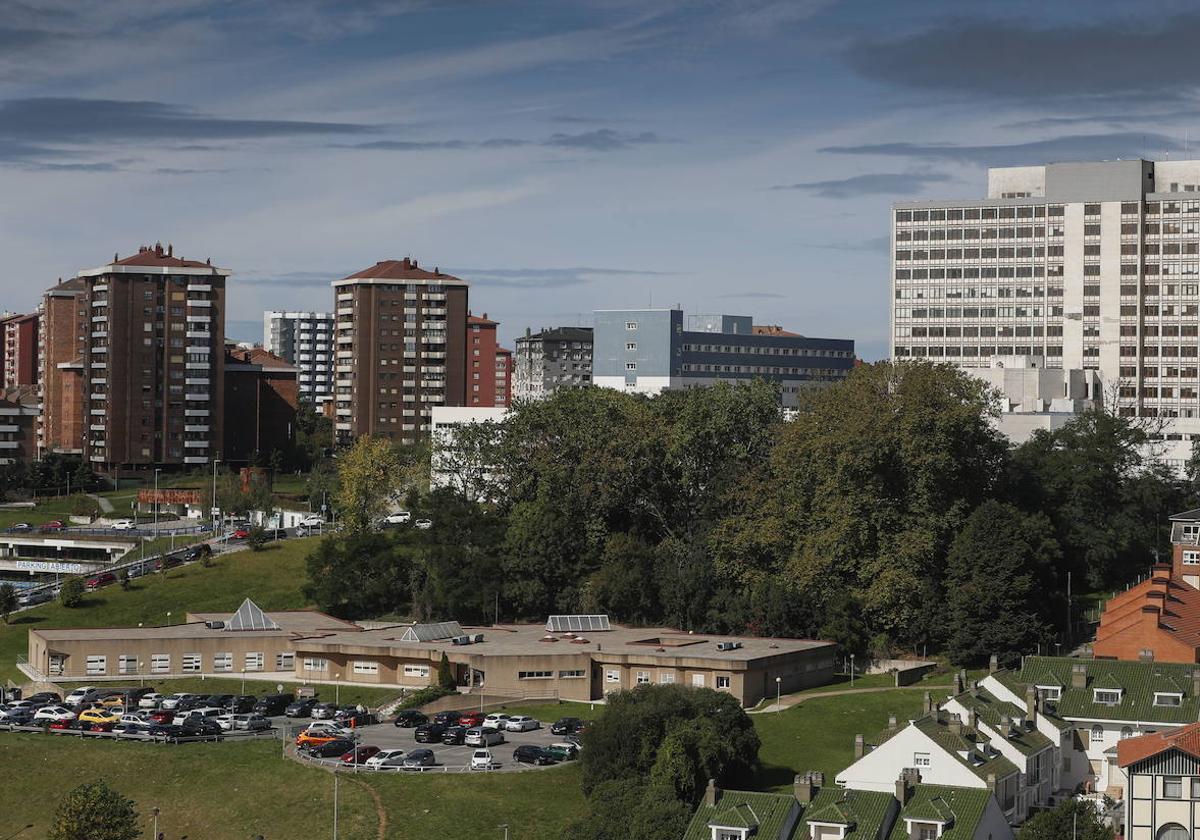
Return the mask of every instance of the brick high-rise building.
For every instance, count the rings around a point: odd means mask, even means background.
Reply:
[[[466,333],[465,360],[465,382],[464,405],[474,407],[507,406],[507,388],[502,381],[497,388],[497,361],[500,350],[497,339],[498,322],[488,319],[487,312],[480,316],[471,315],[468,311]]]
[[[108,471],[156,466],[188,466],[206,464],[223,450],[225,282],[231,271],[197,261],[174,257],[172,247],[141,248],[137,254],[77,274],[84,281],[90,329],[83,360],[88,390],[85,455],[95,468]]]
[[[433,405],[462,406],[464,402],[465,342],[468,288],[467,281],[439,272],[420,268],[416,260],[386,260],[333,283],[336,322],[335,439],[345,444],[364,434],[381,435],[411,444],[430,431]]]
[[[39,325],[40,315],[36,313],[14,315],[0,320],[0,354],[2,361],[0,372],[0,387],[11,388],[36,385],[39,371],[38,353]]]
[[[298,369],[284,359],[261,348],[246,349],[228,347],[225,352],[225,450],[222,454],[223,461],[236,463],[252,461],[257,452],[265,461],[275,449],[285,453],[295,439],[295,419],[299,403]]]
[[[82,276],[60,282],[44,293],[41,309],[39,344],[40,377],[39,392],[42,409],[38,430],[38,445],[41,450],[81,454],[86,427],[84,361],[90,324],[86,296],[86,284]]]

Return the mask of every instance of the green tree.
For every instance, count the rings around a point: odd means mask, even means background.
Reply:
[[[62,584],[60,592],[60,601],[64,607],[73,608],[81,606],[85,589],[85,584],[83,578],[78,576],[67,577]]]
[[[384,438],[366,435],[357,439],[352,448],[342,454],[338,467],[339,486],[337,502],[342,521],[349,530],[359,532],[369,530],[386,514],[393,501],[399,498],[402,490],[402,464],[396,449],[391,442]]]
[[[17,609],[18,605],[18,600],[15,588],[9,583],[4,583],[0,585],[0,618],[2,618],[5,624],[8,624],[11,613]]]
[[[457,684],[454,673],[449,662],[447,654],[443,651],[438,668],[438,682],[440,687],[446,690],[453,690]]]
[[[506,520],[494,507],[472,504],[451,491],[442,490],[434,493],[416,513],[437,522],[438,527],[426,530],[405,528],[397,532],[395,539],[399,550],[408,558],[411,572],[412,614],[419,620],[455,619],[476,623],[492,621],[503,578],[500,549],[504,541]]]
[[[113,790],[100,780],[79,785],[67,793],[57,808],[52,826],[48,835],[49,840],[136,840],[143,835],[133,801]]]
[[[488,421],[457,424],[439,432],[437,439],[431,442],[432,459],[430,469],[436,472],[446,487],[469,501],[477,502],[495,499],[500,493],[500,477],[496,472],[500,459],[500,441],[504,427],[500,422]]]
[[[303,401],[300,406],[295,419],[296,432],[291,461],[294,468],[304,471],[311,471],[319,464],[325,461],[332,450],[333,444],[333,420],[317,412],[312,404]]]
[[[324,611],[341,618],[357,618],[372,617],[407,610],[411,602],[412,558],[410,549],[401,550],[396,538],[384,533],[368,532],[353,532],[346,537],[325,537],[309,555],[306,561],[309,581],[304,594]]]
[[[262,551],[267,541],[266,531],[260,526],[255,526],[250,529],[246,539],[246,542],[251,551],[256,552]]]
[[[1104,824],[1091,802],[1073,799],[1069,799],[1055,808],[1035,814],[1021,828],[1018,836],[1020,840],[1062,840],[1067,837],[1076,840],[1113,840],[1115,834],[1113,828]]]
[[[1025,514],[1009,504],[988,500],[972,513],[951,545],[947,562],[945,608],[948,631],[946,652],[954,663],[969,667],[982,665],[995,653],[1006,668],[1040,645],[1046,646],[1053,634],[1055,616],[1061,616],[1065,600],[1058,576],[1062,555],[1049,519],[1040,514]]]
[[[81,459],[72,476],[71,481],[72,489],[81,492],[90,492],[96,489],[99,483],[95,474],[88,463]]]

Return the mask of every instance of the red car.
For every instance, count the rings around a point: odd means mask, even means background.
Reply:
[[[470,727],[476,727],[482,725],[484,718],[483,713],[477,712],[464,712],[459,718],[456,725]]]
[[[54,730],[70,730],[75,728],[75,720],[61,720],[55,720],[49,723],[48,728]]]
[[[63,522],[59,520],[51,520],[41,525],[40,530],[44,532],[51,531],[60,531],[65,530],[65,526]]]
[[[115,583],[116,579],[114,574],[110,572],[105,572],[91,577],[86,581],[86,585],[89,590],[95,590],[111,584]]]
[[[362,764],[380,751],[379,747],[371,745],[360,745],[340,756],[341,763],[347,765]]]
[[[79,724],[79,728],[84,731],[101,732],[111,732],[116,722],[108,722],[90,721]]]
[[[170,710],[157,709],[150,712],[149,718],[156,723],[164,724],[168,724],[172,722],[175,716],[174,712]]]
[[[250,534],[250,528],[240,527],[235,530],[231,536],[231,539],[239,540],[248,538]]]

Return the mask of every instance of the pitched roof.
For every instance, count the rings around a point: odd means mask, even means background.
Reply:
[[[1050,739],[1038,731],[1033,723],[1025,720],[1025,710],[1014,704],[999,699],[983,688],[959,693],[954,698],[958,703],[976,714],[978,721],[999,732],[1002,725],[1007,722],[1011,728],[1011,735],[1005,740],[1024,755],[1035,754],[1054,745]]]
[[[224,630],[231,631],[264,630],[277,631],[281,629],[277,623],[269,617],[250,599],[246,598],[226,623]]]
[[[259,366],[264,369],[295,371],[296,367],[283,358],[260,347],[245,348],[233,347],[225,347],[227,361],[235,364]]]
[[[800,806],[792,795],[743,791],[722,791],[715,806],[709,806],[703,800],[698,806],[684,835],[684,840],[711,840],[712,833],[709,825],[727,825],[731,827],[751,827],[740,823],[731,824],[722,820],[741,820],[753,817],[756,821],[757,830],[753,836],[757,840],[798,840],[795,817],[800,813]]]
[[[164,250],[160,244],[152,248],[144,246],[135,254],[122,259],[116,259],[109,264],[113,265],[132,266],[168,267],[212,268],[211,263],[185,259],[174,257],[172,248]]]
[[[483,326],[488,325],[497,326],[499,322],[487,318],[486,312],[483,316],[478,316],[468,313],[467,320],[468,325],[478,325]]]
[[[980,778],[986,780],[990,774],[1001,779],[1018,772],[1018,768],[988,743],[987,739],[966,725],[962,725],[959,733],[952,732],[948,722],[935,712],[913,722],[914,726],[929,737],[946,752],[953,756],[965,767]]]
[[[1091,720],[1134,720],[1165,724],[1188,724],[1200,718],[1200,700],[1192,690],[1192,672],[1198,668],[1194,664],[1031,656],[1025,658],[1021,667],[1015,671],[1001,671],[992,675],[1017,695],[1023,695],[1027,686],[1054,684],[1062,686],[1061,698],[1051,704],[1053,714],[1060,718]],[[1157,706],[1154,702],[1155,691],[1163,691],[1164,678],[1169,678],[1184,696],[1179,706]],[[1118,684],[1122,689],[1119,701],[1113,704],[1095,703],[1092,688]],[[1086,669],[1086,685],[1083,689],[1071,687],[1072,666],[1081,666]]]
[[[417,261],[406,257],[401,260],[392,259],[379,261],[374,265],[347,276],[344,280],[368,279],[391,280],[422,280],[461,281],[461,278],[442,273],[435,267],[434,272],[419,267]]]
[[[845,838],[868,838],[875,840],[897,801],[890,793],[834,788],[824,788],[818,792],[803,815],[806,836],[811,835],[810,822],[831,823],[846,826]]]
[[[406,628],[400,641],[413,642],[431,642],[449,639],[464,635],[464,631],[460,623],[456,621],[448,622],[421,624],[414,624]]]
[[[1098,652],[1104,652],[1104,641],[1127,630],[1140,635],[1144,631],[1143,615],[1145,607],[1152,607],[1159,611],[1158,628],[1186,646],[1200,649],[1200,590],[1167,575],[1155,575],[1109,600],[1105,605],[1097,632],[1096,639]]]
[[[1200,759],[1200,723],[1193,723],[1179,728],[1120,740],[1117,746],[1118,763],[1122,768],[1171,749],[1177,749],[1195,758]]]
[[[905,818],[927,821],[949,822],[941,836],[941,840],[972,840],[992,796],[991,790],[955,787],[926,784],[915,785],[910,801],[900,812],[889,836],[889,840],[910,840],[906,829]]]

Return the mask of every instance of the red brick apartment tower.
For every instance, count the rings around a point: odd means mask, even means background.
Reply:
[[[471,407],[492,407],[497,405],[496,373],[498,348],[497,335],[498,322],[489,320],[486,313],[477,317],[468,312],[466,332],[464,404]]]
[[[411,444],[430,431],[432,406],[464,406],[465,341],[468,291],[467,281],[438,271],[420,268],[416,260],[386,260],[333,283],[335,302],[335,441],[346,445],[363,434],[380,435]]]
[[[225,348],[225,451],[222,459],[227,462],[240,463],[252,461],[256,452],[266,459],[274,449],[286,450],[295,437],[295,419],[299,403],[298,368],[277,355],[258,347],[249,349]]]
[[[145,469],[157,466],[189,468],[209,463],[223,451],[225,282],[232,272],[204,262],[175,258],[172,246],[141,247],[137,254],[79,273],[86,286],[89,332],[83,372],[88,386],[84,453],[95,468],[108,472]]]
[[[36,385],[39,371],[38,356],[39,326],[40,317],[38,313],[12,316],[0,322],[0,340],[3,346],[3,366],[1,387],[8,388]]]
[[[39,392],[42,411],[38,427],[38,446],[40,450],[82,454],[85,429],[85,389],[83,357],[87,348],[89,327],[85,280],[77,277],[59,283],[44,293],[40,322],[39,351],[40,373]]]
[[[511,404],[511,388],[513,368],[513,358],[512,351],[506,348],[498,347],[496,351],[495,380],[495,406],[508,408]]]

